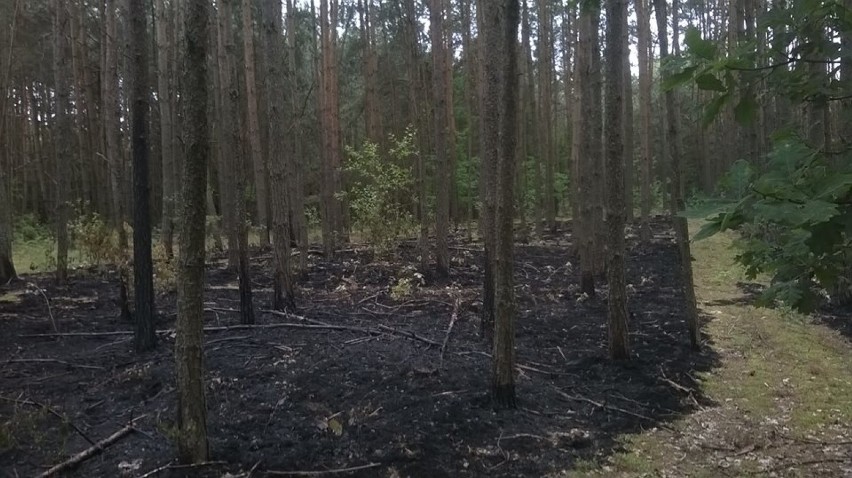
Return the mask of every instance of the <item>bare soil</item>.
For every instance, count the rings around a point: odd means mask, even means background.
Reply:
[[[605,285],[596,299],[579,296],[577,258],[570,256],[570,224],[561,224],[559,232],[516,248],[518,397],[519,409],[496,412],[488,398],[490,358],[478,331],[483,260],[480,245],[456,237],[453,243],[451,279],[438,284],[416,274],[417,252],[413,244],[403,244],[391,261],[375,258],[369,250],[356,247],[342,252],[332,261],[311,253],[308,271],[299,281],[298,315],[325,324],[354,326],[347,330],[290,327],[222,330],[206,333],[207,403],[212,464],[204,467],[166,469],[151,476],[260,476],[269,471],[317,471],[370,466],[349,473],[355,476],[541,476],[571,469],[579,460],[598,461],[621,449],[619,436],[661,426],[707,403],[693,377],[720,364],[709,341],[700,354],[689,351],[673,234],[667,222],[657,219],[652,244],[640,245],[635,234],[628,234],[627,274],[630,292],[632,361],[614,364],[607,358]],[[119,319],[117,277],[113,271],[78,270],[68,286],[56,287],[48,275],[31,275],[0,290],[0,374],[0,477],[33,476],[91,446],[82,435],[93,441],[103,439],[136,418],[136,431],[82,464],[67,476],[140,476],[172,462],[175,401],[173,362],[175,294],[158,296],[160,340],[156,352],[134,355],[130,335],[32,337],[53,332],[51,313],[61,333],[93,333],[129,331],[132,325]],[[212,257],[207,268],[206,327],[236,325],[239,305],[236,279],[221,256]],[[271,254],[257,250],[251,262],[257,309],[269,303],[271,287]],[[258,312],[259,324],[308,323],[297,318]],[[420,339],[443,343],[457,301],[457,317],[445,351]],[[411,279],[410,295],[398,285],[400,277]]]

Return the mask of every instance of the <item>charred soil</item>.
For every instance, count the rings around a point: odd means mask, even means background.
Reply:
[[[226,269],[223,256],[212,256],[208,265],[205,326],[219,328],[206,333],[205,366],[212,463],[206,467],[166,469],[152,476],[262,475],[266,471],[317,471],[357,467],[352,476],[539,476],[571,469],[578,460],[601,460],[621,448],[619,436],[661,426],[707,403],[693,377],[718,365],[718,357],[706,340],[701,354],[689,351],[674,236],[667,222],[655,220],[653,242],[640,245],[636,234],[628,234],[627,276],[630,293],[632,361],[611,363],[606,350],[606,286],[592,300],[578,294],[578,261],[570,255],[570,224],[562,224],[559,233],[516,247],[518,410],[495,411],[487,395],[491,358],[478,330],[483,262],[481,246],[456,237],[452,244],[452,268],[449,280],[436,285],[417,269],[417,247],[403,243],[392,259],[375,258],[369,250],[356,247],[341,252],[332,260],[311,253],[308,269],[299,282],[298,311],[288,317],[259,311],[258,324],[326,324],[340,328],[271,327],[247,329],[224,327],[238,324],[239,295],[235,274]],[[160,338],[156,352],[135,356],[130,335],[80,335],[131,331],[131,325],[119,318],[117,277],[114,273],[79,270],[65,287],[56,287],[49,276],[30,275],[0,291],[0,445],[0,476],[32,476],[107,437],[135,418],[137,430],[74,469],[70,476],[139,476],[170,463],[176,453],[172,444],[175,412],[173,361],[175,294],[158,296]],[[265,309],[271,296],[271,254],[257,250],[251,261],[257,309]],[[454,311],[457,318],[442,356],[441,349]],[[79,335],[39,336],[54,333],[51,314],[60,333]]]

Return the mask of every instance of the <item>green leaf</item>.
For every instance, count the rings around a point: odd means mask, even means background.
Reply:
[[[686,83],[692,79],[694,73],[698,66],[694,66],[688,67],[678,73],[673,74],[669,76],[662,82],[662,87],[665,92],[673,89]]]
[[[748,124],[753,121],[757,111],[758,105],[755,99],[752,95],[748,95],[741,98],[738,104],[735,106],[734,113],[736,120],[741,124]]]
[[[728,90],[725,86],[718,78],[711,74],[703,74],[695,78],[696,84],[700,90],[714,91],[725,92]]]
[[[694,27],[690,27],[686,30],[685,37],[685,42],[690,53],[701,58],[708,60],[714,60],[716,53],[716,47],[713,42],[702,38],[698,29]]]
[[[730,93],[725,93],[715,98],[706,106],[703,119],[703,124],[705,127],[710,125],[714,121],[718,115],[722,107],[726,104],[730,97]]]

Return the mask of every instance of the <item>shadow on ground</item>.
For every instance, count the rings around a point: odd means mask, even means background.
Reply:
[[[578,296],[576,259],[568,256],[570,224],[562,224],[560,232],[517,248],[516,261],[518,302],[517,345],[519,409],[495,412],[487,397],[490,359],[478,331],[482,261],[478,245],[454,240],[451,280],[441,285],[418,284],[416,250],[406,247],[390,262],[354,247],[332,262],[313,255],[308,276],[302,281],[299,314],[324,323],[352,325],[375,332],[281,328],[211,332],[206,337],[207,396],[212,459],[223,462],[194,470],[165,470],[156,476],[217,476],[267,470],[321,470],[368,466],[353,473],[357,476],[539,476],[572,468],[580,460],[602,460],[619,449],[620,436],[659,426],[708,403],[694,377],[719,365],[719,358],[708,341],[699,354],[689,351],[675,248],[668,224],[657,220],[653,243],[640,246],[634,234],[628,234],[632,362],[614,363],[607,359],[605,286],[596,300]],[[163,332],[158,351],[137,358],[131,351],[129,336],[22,337],[52,331],[43,297],[23,291],[19,302],[0,303],[0,352],[11,359],[0,372],[0,411],[5,427],[0,435],[0,476],[29,476],[90,445],[70,424],[94,440],[108,436],[131,418],[146,415],[136,423],[139,430],[78,467],[74,476],[138,476],[168,463],[175,453],[170,439],[174,434],[173,334]],[[52,287],[47,276],[26,278],[44,287],[61,331],[93,333],[130,329],[117,319],[115,274],[78,274],[67,289]],[[235,279],[219,257],[209,265],[208,326],[237,321],[238,293]],[[257,304],[269,301],[270,255],[259,251],[252,260]],[[412,332],[438,343],[443,343],[457,298],[460,304],[446,351],[416,339],[388,333],[386,327]],[[163,330],[173,326],[174,294],[159,297]],[[260,313],[261,323],[299,321]],[[69,420],[63,421],[28,400],[44,404]],[[411,294],[405,294],[399,279],[411,279]]]

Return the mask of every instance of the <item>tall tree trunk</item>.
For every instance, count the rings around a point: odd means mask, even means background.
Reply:
[[[212,63],[213,104],[215,113],[211,120],[215,138],[217,138],[214,156],[219,171],[218,180],[220,195],[220,205],[223,227],[227,241],[227,257],[228,270],[239,271],[239,231],[236,210],[237,189],[234,174],[229,174],[233,169],[232,162],[234,161],[235,147],[232,141],[232,124],[234,120],[227,88],[230,84],[229,58],[222,26],[224,10],[224,5],[219,5],[216,10],[216,26],[212,29],[216,39],[210,42],[215,49],[215,59]]]
[[[450,183],[451,179],[448,140],[449,105],[447,104],[446,81],[446,65],[443,27],[444,13],[444,0],[430,0],[430,33],[432,46],[433,78],[434,124],[435,157],[437,166],[436,203],[436,275],[441,278],[449,277],[449,256],[448,243],[449,227]]]
[[[624,255],[625,245],[624,228],[626,208],[623,171],[625,166],[624,129],[625,118],[624,97],[625,88],[624,59],[627,55],[624,38],[627,27],[627,0],[607,0],[606,5],[606,75],[607,79],[606,104],[606,129],[607,219],[606,223],[608,236],[607,251],[607,280],[609,288],[608,309],[608,333],[610,357],[616,360],[629,359],[628,320],[627,299],[624,268]]]
[[[417,14],[414,0],[405,0],[404,4],[405,14],[405,26],[404,30],[405,38],[407,79],[408,83],[409,121],[409,126],[416,127],[420,121],[418,104],[418,88],[420,80],[420,69],[418,60],[419,54],[419,44],[417,27],[418,23]],[[415,156],[414,172],[416,180],[417,195],[416,210],[419,224],[418,247],[420,255],[420,269],[424,274],[428,269],[429,258],[428,237],[428,221],[426,203],[425,165],[422,151],[418,151]]]
[[[323,156],[321,196],[323,223],[323,243],[327,257],[332,257],[338,244],[344,237],[343,213],[341,200],[336,196],[341,190],[341,171],[342,161],[340,147],[341,142],[338,81],[336,52],[337,44],[337,15],[338,5],[337,0],[320,0],[320,18],[322,61],[320,72],[322,86],[321,97],[321,115],[323,146]]]
[[[576,114],[574,139],[578,146],[574,150],[576,154],[574,158],[575,167],[578,171],[577,194],[579,205],[579,218],[576,236],[580,258],[581,280],[581,291],[591,297],[595,295],[595,256],[596,244],[595,229],[596,225],[594,204],[596,200],[596,187],[593,173],[594,163],[601,160],[594,146],[596,131],[593,118],[599,105],[595,100],[600,97],[594,94],[593,69],[593,50],[597,48],[596,34],[599,12],[597,7],[584,3],[581,7],[578,33],[579,35],[576,60],[576,76],[575,81],[579,83],[578,96],[579,114]]]
[[[667,143],[671,176],[671,192],[669,206],[669,211],[673,220],[680,259],[681,282],[686,302],[686,308],[685,312],[691,346],[695,351],[700,348],[698,325],[698,317],[694,286],[692,263],[687,219],[680,214],[685,208],[685,202],[682,193],[682,179],[679,135],[673,90],[667,90],[664,95],[666,115]],[[659,34],[660,56],[663,63],[667,61],[669,56],[666,23],[666,5],[664,0],[654,0],[655,4],[657,25]]]
[[[267,113],[269,128],[269,167],[271,174],[273,221],[273,238],[275,265],[272,307],[277,310],[295,309],[294,289],[290,261],[290,210],[288,206],[288,190],[293,182],[287,173],[288,163],[296,159],[288,156],[284,142],[286,134],[283,115],[284,109],[283,97],[279,92],[284,90],[283,77],[283,57],[274,53],[282,51],[284,44],[281,28],[282,7],[281,0],[264,0],[263,31],[267,58],[266,85],[270,94]],[[302,254],[308,253],[303,249]]]
[[[209,454],[207,436],[206,410],[203,375],[203,305],[205,250],[205,197],[207,166],[210,155],[210,144],[207,105],[208,98],[207,71],[208,28],[210,15],[207,0],[188,0],[185,34],[186,42],[186,59],[183,82],[187,97],[184,104],[187,126],[184,130],[186,149],[184,172],[183,204],[180,237],[178,281],[178,310],[175,345],[176,377],[178,396],[178,456],[182,463],[198,463],[206,461]]]
[[[12,66],[12,58],[16,36],[18,12],[21,0],[16,0],[14,4],[9,34],[8,53],[5,57],[5,61],[0,58],[0,91],[2,91],[2,98],[0,98],[0,138],[6,139],[6,123],[8,103],[7,92],[9,88],[10,75]],[[13,235],[12,222],[12,208],[3,206],[0,210],[0,285],[5,285],[17,276],[12,254],[12,239]],[[5,162],[10,161],[0,143],[0,204],[9,205],[9,198],[8,189],[11,185],[10,176]],[[7,52],[0,51],[0,55]],[[45,175],[39,174],[40,178]]]
[[[221,140],[226,146],[225,161],[233,172],[231,182],[234,211],[234,229],[233,236],[236,242],[240,298],[241,323],[250,324],[255,322],[253,306],[249,265],[246,205],[247,201],[244,192],[246,188],[246,178],[245,169],[250,166],[240,154],[240,128],[237,113],[240,109],[240,97],[236,79],[235,47],[231,20],[233,11],[233,0],[221,0],[219,7],[219,33],[223,42],[220,46],[220,57],[224,63],[220,63],[220,84],[223,93],[222,102],[224,113],[221,118],[223,133]]]
[[[638,47],[639,92],[640,140],[641,138],[640,154],[641,177],[640,194],[640,205],[641,209],[640,218],[640,236],[643,242],[649,242],[651,238],[649,219],[652,199],[651,194],[652,141],[651,120],[652,99],[651,92],[650,55],[649,53],[651,39],[650,22],[650,0],[635,0],[638,28]]]
[[[375,34],[373,25],[372,6],[372,0],[358,0],[361,28],[362,41],[364,42],[363,61],[364,91],[364,111],[366,138],[373,143],[378,143],[382,140],[381,125],[381,118],[379,112],[377,92],[378,61],[375,49]]]
[[[532,178],[535,195],[534,202],[534,228],[537,236],[541,237],[543,233],[547,194],[541,169],[543,146],[534,136],[535,131],[542,128],[537,113],[537,101],[535,93],[534,68],[531,39],[531,30],[527,0],[522,0],[522,40],[525,53],[525,68],[527,72],[525,86],[523,115],[521,119],[525,126],[523,135],[521,139],[526,146],[524,155],[521,159],[523,165],[531,155],[536,159],[532,161],[533,171]]]
[[[304,128],[301,117],[301,105],[297,100],[299,93],[298,69],[296,59],[298,48],[296,37],[297,30],[296,7],[293,0],[287,0],[287,25],[288,71],[290,80],[292,129],[291,134],[293,138],[291,152],[293,156],[290,164],[293,175],[290,192],[291,226],[296,232],[299,249],[299,270],[303,275],[307,269],[308,231],[305,215],[304,188],[304,165],[301,159],[302,147],[304,140]]]
[[[154,4],[156,15],[157,71],[157,80],[160,127],[160,152],[162,160],[162,203],[161,232],[163,245],[168,257],[172,257],[173,249],[174,211],[177,198],[177,181],[174,148],[175,140],[172,122],[173,114],[173,89],[170,83],[171,74],[170,69],[170,52],[172,47],[168,35],[168,24],[165,0],[156,0]]]
[[[251,164],[254,172],[256,200],[258,215],[258,221],[261,226],[260,240],[262,245],[268,245],[270,241],[269,233],[272,220],[268,187],[269,176],[261,141],[258,111],[257,81],[256,76],[252,8],[252,0],[242,0],[242,31],[246,97],[246,121]]]
[[[498,115],[491,117],[485,127],[489,132],[489,138],[498,140],[492,143],[491,159],[497,163],[486,187],[492,189],[496,202],[491,238],[495,248],[493,256],[494,306],[493,361],[492,368],[492,395],[495,405],[502,408],[516,407],[515,383],[515,321],[516,309],[513,278],[513,244],[514,175],[517,162],[516,158],[518,85],[517,32],[520,19],[520,8],[518,0],[502,0],[499,5],[491,5],[489,9],[483,12],[483,35],[490,54],[486,64],[484,92],[486,96],[486,104],[497,111]]]
[[[634,189],[634,124],[633,87],[630,58],[630,42],[629,25],[622,29],[624,50],[622,71],[624,78],[623,83],[624,99],[623,103],[624,113],[624,119],[623,124],[624,128],[624,191],[626,222],[632,222],[634,218],[633,191]]]
[[[154,322],[155,314],[154,302],[151,230],[149,160],[150,156],[148,115],[149,109],[148,72],[148,37],[146,3],[142,0],[130,0],[128,15],[131,21],[131,74],[132,82],[131,105],[131,122],[134,202],[134,226],[133,230],[135,306],[134,315],[136,352],[151,350],[156,344],[156,338]]]
[[[555,176],[556,162],[553,144],[553,94],[552,90],[554,63],[553,54],[552,15],[550,2],[546,0],[537,0],[540,25],[538,39],[539,71],[539,109],[540,117],[538,125],[540,152],[540,160],[544,166],[543,203],[545,219],[549,230],[555,233],[556,227],[557,199],[555,193]]]
[[[53,41],[55,93],[56,97],[55,122],[57,129],[54,136],[56,163],[55,177],[56,195],[56,235],[57,239],[56,280],[63,285],[67,280],[67,263],[69,240],[67,225],[68,219],[68,196],[67,192],[71,169],[72,155],[70,148],[72,141],[72,129],[70,113],[70,88],[68,81],[71,73],[68,64],[69,55],[68,48],[68,29],[69,15],[67,0],[55,0]]]

